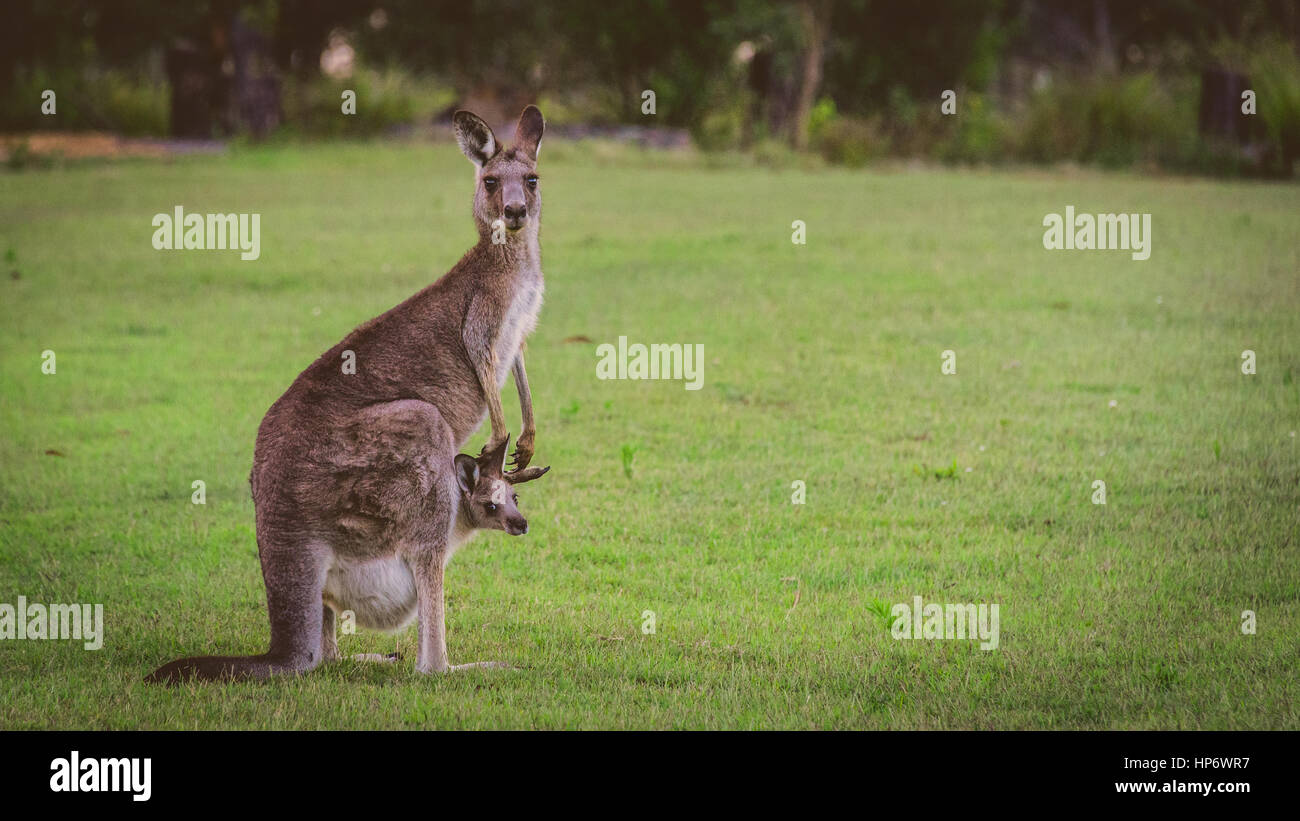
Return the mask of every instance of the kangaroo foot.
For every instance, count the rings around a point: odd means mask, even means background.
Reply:
[[[498,661],[483,661],[456,665],[452,665],[448,671],[453,672],[474,669],[517,669],[504,662]]]
[[[360,653],[352,655],[352,659],[356,661],[369,662],[392,663],[399,661],[401,657],[400,653],[391,653],[387,654],[377,653]]]

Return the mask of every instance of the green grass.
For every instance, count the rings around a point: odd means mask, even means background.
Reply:
[[[448,572],[451,661],[503,659],[521,669],[425,678],[413,672],[414,632],[340,636],[343,652],[407,652],[398,667],[343,662],[275,683],[155,688],[141,677],[180,654],[262,652],[268,635],[247,480],[259,418],[306,364],[352,329],[442,274],[471,243],[469,167],[452,146],[373,145],[247,147],[226,158],[74,166],[0,176],[0,252],[13,251],[0,283],[0,601],[99,602],[105,606],[105,648],[87,653],[76,642],[0,641],[0,728],[1300,728],[1300,559],[1300,384],[1300,187],[1046,172],[766,170],[559,144],[542,153],[547,303],[528,355],[539,427],[536,462],[555,469],[519,492],[532,531],[521,539],[484,533],[459,553]],[[179,203],[189,210],[261,213],[262,259],[244,263],[232,252],[154,252],[150,217]],[[999,603],[1002,646],[988,653],[965,641],[894,641],[887,608],[917,594],[932,602]],[[1044,213],[1152,212],[1153,257],[1140,263],[1121,252],[1046,252],[1041,242]],[[595,379],[595,345],[618,339],[705,345],[705,386]],[[807,246],[790,244],[792,220],[807,221]],[[1258,374],[1239,372],[1242,350],[1258,352]],[[1241,634],[1241,612],[1258,613],[1258,635]],[[957,375],[939,373],[943,350],[957,352]],[[207,505],[190,504],[193,480],[207,482]],[[1107,482],[1107,506],[1091,504],[1093,480]],[[57,352],[57,375],[41,375],[44,349]],[[807,504],[791,505],[793,481],[806,481]],[[506,388],[511,430],[518,432],[517,402]],[[641,632],[644,610],[655,611],[656,633]]]

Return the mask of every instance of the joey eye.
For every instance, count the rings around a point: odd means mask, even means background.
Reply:
[[[485,505],[486,511],[490,513],[495,512],[497,508],[496,504],[490,502]]]
[[[526,182],[530,190],[535,190],[538,184],[539,178],[535,175],[530,175],[526,178]]]
[[[496,189],[499,181],[494,177],[485,177],[483,180],[483,184],[486,191],[490,193]]]

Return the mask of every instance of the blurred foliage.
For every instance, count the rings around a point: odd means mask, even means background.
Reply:
[[[756,0],[652,0],[634,4],[597,0],[548,4],[514,0],[213,0],[159,5],[149,0],[9,0],[0,34],[0,131],[100,129],[129,134],[166,134],[170,107],[164,52],[179,43],[203,49],[220,40],[218,21],[236,19],[265,38],[279,74],[287,133],[322,136],[383,134],[431,121],[459,102],[511,110],[523,100],[541,102],[554,124],[635,124],[688,129],[700,148],[711,151],[749,150],[763,165],[785,163],[777,147],[805,111],[811,149],[826,161],[858,166],[889,155],[960,163],[1077,162],[1113,167],[1154,165],[1192,171],[1290,174],[1300,156],[1300,17],[1296,0],[1241,0],[1233,3],[1145,0],[1058,4],[1034,0],[834,0],[814,107],[791,112],[810,44],[800,13],[811,2],[773,3]],[[1258,125],[1241,145],[1199,136],[1200,73],[1215,67],[1247,76],[1258,96]],[[345,79],[332,79],[321,71],[321,53],[331,41],[346,43],[354,58]],[[40,91],[58,91],[58,120],[39,115]],[[358,91],[358,115],[338,116],[342,90]],[[946,88],[958,93],[958,113],[942,116],[938,99]],[[657,95],[653,118],[641,112],[642,91]]]
[[[1260,100],[1259,115],[1263,121],[1270,143],[1277,151],[1276,160],[1281,170],[1288,171],[1296,159],[1300,157],[1300,61],[1292,44],[1272,36],[1252,51],[1248,61],[1248,70],[1254,81],[1254,87]]]
[[[117,69],[40,67],[15,73],[0,100],[0,128],[18,131],[32,131],[50,128],[53,121],[63,130],[109,130],[130,136],[158,135],[167,133],[170,93],[164,81],[150,81],[148,73]],[[42,92],[48,89],[55,91],[57,121],[41,113]]]
[[[1125,76],[1089,76],[1077,79],[1062,79],[1033,94],[1023,118],[1018,122],[1012,148],[1015,155],[1031,161],[1046,162],[1059,161],[1092,162],[1111,167],[1128,165],[1141,161],[1156,161],[1176,156],[1180,136],[1197,132],[1195,107],[1180,106],[1151,72]]]
[[[414,122],[429,122],[435,113],[446,108],[455,101],[455,91],[449,86],[433,78],[416,76],[395,66],[383,70],[359,69],[347,80],[287,78],[283,98],[286,120],[292,128],[304,134],[322,136],[366,136],[390,133],[408,127]],[[344,92],[350,90],[356,93],[356,115],[340,116]]]
[[[823,92],[837,101],[844,114],[869,115],[894,104],[901,94],[907,99],[937,99],[942,90],[960,86],[982,89],[991,82],[1012,36],[1024,28],[1014,14],[1015,4],[998,0],[910,0],[906,3],[844,0],[836,7]]]

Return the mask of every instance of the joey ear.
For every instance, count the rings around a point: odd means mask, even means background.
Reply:
[[[468,494],[472,493],[478,481],[479,475],[479,466],[475,459],[465,454],[457,454],[454,460],[455,470],[457,481],[462,491]]]
[[[522,111],[515,133],[514,146],[523,150],[531,160],[536,162],[545,126],[544,119],[539,109],[533,105],[529,105]]]
[[[476,460],[481,473],[491,477],[502,477],[506,454],[511,436],[508,432],[504,439],[497,448],[491,451],[484,450]]]
[[[453,115],[453,130],[458,144],[465,155],[476,165],[481,167],[498,152],[499,146],[493,132],[486,122],[471,112],[460,110]]]

